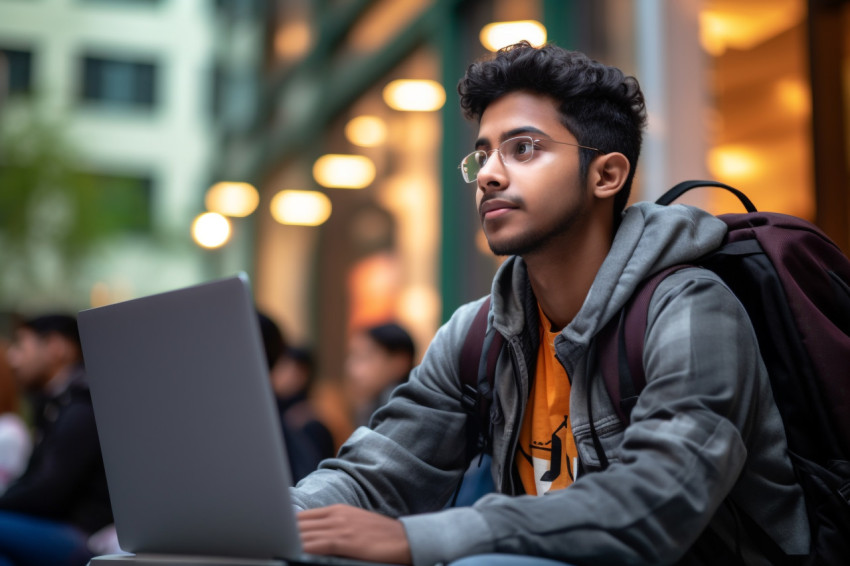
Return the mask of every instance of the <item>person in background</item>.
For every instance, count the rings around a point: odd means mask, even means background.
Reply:
[[[314,470],[322,459],[333,455],[333,440],[330,441],[331,451],[329,456],[325,456],[321,449],[316,446],[313,440],[304,429],[299,426],[292,426],[289,421],[296,421],[295,417],[287,419],[285,411],[291,407],[288,403],[278,401],[278,406],[283,437],[289,461],[293,484]],[[275,389],[275,382],[278,371],[277,366],[281,363],[286,364],[285,355],[288,350],[288,346],[280,327],[266,314],[258,311],[260,329],[273,390]],[[283,371],[288,371],[284,366]],[[287,376],[283,376],[284,382]],[[311,426],[310,430],[315,431]]]
[[[297,435],[300,448],[297,459],[293,461],[293,480],[296,482],[318,467],[320,460],[334,456],[335,452],[333,436],[318,416],[309,398],[315,375],[315,363],[311,350],[305,347],[288,347],[270,369],[270,376],[284,430],[292,436]]]
[[[32,449],[32,440],[27,426],[19,412],[20,398],[20,392],[6,358],[6,354],[9,344],[7,340],[0,340],[0,493],[4,492],[10,483],[19,477],[24,471]]]
[[[348,392],[354,407],[354,422],[356,426],[367,426],[372,413],[387,402],[394,388],[405,381],[415,364],[415,346],[410,334],[401,326],[395,323],[387,323],[355,331],[350,337],[345,365]]]
[[[66,314],[48,314],[24,320],[17,327],[8,354],[8,361],[14,375],[31,401],[34,429],[34,447],[23,475],[11,484],[0,498],[0,565],[13,564],[17,566],[83,566],[93,555],[87,544],[89,536],[112,523],[113,519],[93,410],[83,364],[76,319]]]

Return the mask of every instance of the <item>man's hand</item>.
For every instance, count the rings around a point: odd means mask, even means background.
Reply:
[[[327,507],[302,511],[297,514],[297,520],[304,552],[310,554],[340,556],[370,561],[403,564],[411,564],[412,560],[409,544],[402,522],[376,513],[345,505],[334,505]]]

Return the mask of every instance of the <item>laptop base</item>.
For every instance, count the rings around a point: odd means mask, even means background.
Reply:
[[[95,557],[91,559],[88,566],[288,566],[290,562],[279,560],[242,558],[166,555],[145,555],[118,554]]]
[[[91,559],[87,566],[394,566],[390,564],[369,562],[337,557],[310,555],[304,555],[300,558],[287,560],[279,559],[265,559],[230,557],[197,556],[191,555],[144,554],[140,555],[126,554],[116,554],[99,556]]]

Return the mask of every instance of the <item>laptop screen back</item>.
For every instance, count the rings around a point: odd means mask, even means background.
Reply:
[[[267,558],[299,556],[300,547],[289,495],[290,473],[260,337],[258,321],[247,279],[244,275],[80,312],[78,318],[85,360],[120,546],[130,552]]]

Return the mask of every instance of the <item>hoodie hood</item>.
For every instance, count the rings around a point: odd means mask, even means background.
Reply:
[[[593,337],[625,304],[641,281],[663,269],[673,265],[695,261],[721,244],[727,231],[726,223],[709,213],[695,207],[684,205],[663,206],[647,202],[638,202],[627,209],[609,252],[597,274],[580,311],[561,334],[570,342],[578,346],[588,344]],[[520,257],[514,256],[504,262],[497,273],[492,286],[493,305],[489,319],[494,328],[506,336],[520,334],[525,320],[525,311],[534,300],[528,279],[525,263]],[[522,297],[511,290],[526,289]]]

